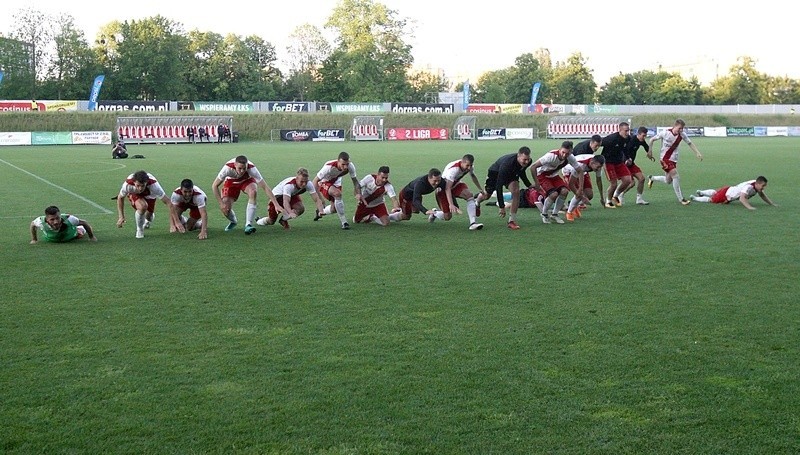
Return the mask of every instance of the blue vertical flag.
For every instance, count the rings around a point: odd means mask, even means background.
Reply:
[[[0,84],[1,86],[2,82],[4,76],[4,72],[2,71],[0,71]]]
[[[470,96],[470,84],[468,79],[464,84],[463,87],[463,110],[467,112]]]
[[[535,82],[532,87],[531,100],[530,98],[529,112],[535,112],[535,106],[539,91],[541,86],[541,82]]]
[[[88,110],[92,111],[96,110],[97,105],[97,101],[102,84],[104,80],[104,75],[98,75],[94,80],[91,89],[88,106]]]

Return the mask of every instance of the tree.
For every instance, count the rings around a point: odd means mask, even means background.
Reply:
[[[53,37],[53,17],[32,8],[18,10],[13,16],[14,29],[11,34],[12,38],[28,44],[30,48],[30,61],[32,76],[30,98],[36,98],[39,79],[44,78],[47,73],[47,65],[51,57]]]
[[[549,77],[549,69],[544,68],[534,54],[527,53],[521,55],[515,59],[515,65],[508,69],[505,92],[510,103],[517,103],[524,104],[530,101],[532,87],[535,82],[543,82]],[[539,96],[546,96],[546,90],[541,90]]]
[[[550,82],[551,86],[551,96],[554,102],[565,104],[593,104],[595,101],[597,87],[592,74],[592,70],[587,67],[585,59],[579,51],[569,56],[566,63],[557,63],[553,71],[553,76]]]
[[[475,89],[472,93],[472,99],[477,103],[507,103],[511,102],[506,90],[509,84],[510,69],[500,69],[502,70],[490,71],[485,73],[480,76],[477,82]]]
[[[159,15],[137,21],[124,22],[121,27],[121,31],[117,44],[119,69],[115,73],[117,92],[122,99],[139,100],[167,100],[174,99],[175,95],[186,91],[186,80],[185,73],[190,57],[187,52],[188,42],[183,33],[181,25]]]
[[[340,0],[325,25],[337,33],[336,48],[324,62],[319,72],[319,85],[314,92],[327,97],[318,99],[334,101],[341,100],[372,102],[405,99],[411,91],[406,74],[412,63],[411,48],[403,40],[402,36],[408,36],[406,21],[398,18],[396,12],[379,3],[368,0]]]
[[[767,81],[767,98],[766,102],[780,104],[800,104],[800,81],[789,78],[785,76],[783,77],[770,77]]]
[[[760,104],[769,98],[767,76],[757,71],[755,67],[755,62],[752,58],[746,56],[737,58],[738,63],[730,67],[729,74],[712,82],[711,99],[717,104]]]
[[[289,68],[289,74],[284,87],[286,96],[290,99],[306,100],[318,75],[318,69],[321,64],[331,53],[331,45],[323,36],[320,28],[307,24],[303,24],[295,29],[289,37],[290,43],[286,48],[288,56],[287,61]]]
[[[411,90],[408,98],[403,101],[414,102],[431,102],[427,94],[435,93],[438,100],[438,93],[445,90],[449,83],[442,74],[435,74],[429,71],[418,70],[420,71],[413,71],[408,74],[408,80]]]
[[[79,99],[85,97],[88,93],[92,78],[91,74],[95,65],[94,57],[82,32],[76,28],[73,17],[65,14],[59,16],[56,20],[56,26],[54,33],[55,52],[53,60],[48,63],[47,82],[43,87],[42,94],[48,98],[61,99]]]

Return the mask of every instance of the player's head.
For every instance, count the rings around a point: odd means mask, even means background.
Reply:
[[[685,121],[679,118],[677,120],[676,118],[674,125],[672,129],[674,134],[677,134],[682,131],[685,127]]]
[[[517,151],[517,160],[520,165],[524,167],[531,163],[531,159],[530,155],[531,151],[529,147],[523,146]]]
[[[249,159],[244,155],[240,155],[235,158],[234,163],[234,167],[236,172],[239,176],[243,175],[247,170]]]
[[[637,132],[636,137],[641,141],[643,141],[646,137],[648,133],[648,131],[647,127],[641,126],[637,129]]]
[[[375,177],[375,184],[378,186],[383,186],[388,182],[390,170],[389,166],[381,166],[378,171]]]
[[[467,171],[473,168],[474,164],[474,155],[470,154],[466,154],[461,158],[460,162],[460,166],[463,171]]]
[[[596,134],[591,137],[589,144],[590,149],[594,152],[596,152],[600,145],[602,141],[602,136]]]
[[[134,186],[134,193],[140,193],[146,189],[149,179],[147,172],[143,170],[139,170],[133,174]]]
[[[618,131],[621,136],[625,138],[629,137],[630,131],[630,126],[628,122],[620,122],[618,125]]]
[[[300,167],[296,173],[295,181],[298,188],[303,187],[307,184],[309,177],[309,173],[306,168]]]
[[[767,178],[763,176],[759,176],[754,184],[754,188],[759,192],[763,191],[765,187],[766,187],[768,182]]]
[[[45,222],[54,230],[59,230],[62,224],[62,220],[60,214],[60,209],[56,206],[50,206],[45,209]]]
[[[441,178],[442,174],[440,170],[436,168],[431,168],[433,169],[430,169],[427,176],[429,184],[433,187],[437,187],[441,182]]]
[[[349,154],[348,153],[343,151],[338,155],[337,162],[337,166],[339,170],[344,170],[349,166],[350,158]]]
[[[558,150],[558,154],[561,159],[563,159],[572,152],[573,147],[573,143],[572,141],[566,140],[567,141],[563,141],[559,149]]]
[[[605,163],[605,157],[602,155],[594,155],[589,162],[589,166],[592,171],[596,171],[603,167]]]
[[[187,178],[182,180],[180,186],[180,191],[184,199],[191,199],[192,195],[193,195],[194,185],[192,180]]]

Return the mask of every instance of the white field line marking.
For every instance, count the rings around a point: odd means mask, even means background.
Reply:
[[[0,217],[0,220],[32,219],[36,218],[42,214],[38,214],[36,215],[24,215],[8,216],[4,216]],[[104,213],[76,213],[70,212],[70,214],[79,218],[89,217],[101,215],[108,215],[114,212]]]
[[[113,213],[113,212],[98,204],[90,200],[67,189],[49,181],[43,178],[17,166],[4,160],[0,159],[0,162],[7,165],[36,179],[42,182],[52,186],[65,192],[91,205],[96,208],[101,210],[105,214],[109,214]]]

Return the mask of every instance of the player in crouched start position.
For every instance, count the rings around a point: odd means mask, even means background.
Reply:
[[[171,207],[180,223],[178,230],[180,232],[199,230],[198,239],[202,240],[207,238],[207,233],[208,219],[206,205],[207,201],[207,197],[203,190],[196,186],[191,179],[185,179],[181,181],[180,186],[173,191],[171,198]],[[188,218],[182,215],[186,210],[190,210]]]
[[[171,201],[155,177],[144,170],[140,170],[126,178],[117,197],[117,206],[118,216],[117,227],[121,228],[126,221],[124,213],[124,200],[128,199],[135,212],[136,231],[135,238],[144,238],[144,229],[148,229],[154,220],[155,203],[158,198],[169,208],[170,232],[180,231],[180,223],[171,208]]]
[[[402,215],[401,220],[409,220],[413,213],[422,213],[429,216],[435,214],[435,209],[427,209],[422,202],[424,195],[443,190],[442,175],[440,169],[432,168],[428,173],[413,180],[406,185],[400,192],[399,200]]]
[[[257,225],[273,225],[277,220],[285,231],[290,229],[288,221],[298,217],[305,212],[305,207],[301,198],[301,194],[308,192],[316,205],[318,214],[325,208],[322,200],[314,186],[309,180],[309,173],[307,169],[303,168],[299,168],[295,176],[286,178],[280,182],[274,187],[273,191],[277,199],[281,204],[283,210],[281,214],[273,202],[270,202],[268,208],[268,217],[258,218]]]
[[[563,173],[568,185],[569,189],[574,195],[570,201],[566,213],[566,220],[572,222],[581,217],[581,205],[587,206],[593,198],[593,189],[589,173],[594,172],[596,176],[596,182],[601,199],[603,194],[602,181],[602,170],[605,163],[605,157],[601,155],[585,154],[574,156],[584,172],[583,177],[582,196],[579,197],[579,182],[575,170],[572,165],[568,165],[563,168]]]
[[[692,200],[699,202],[708,202],[720,204],[728,204],[737,200],[745,207],[750,210],[757,209],[750,204],[749,199],[757,193],[768,205],[777,206],[764,192],[768,182],[765,176],[760,176],[756,178],[758,179],[746,181],[734,186],[726,186],[716,190],[712,189],[698,190],[696,196],[691,196]]]
[[[260,187],[274,205],[281,211],[283,210],[257,168],[246,156],[241,155],[225,163],[212,184],[212,190],[219,204],[222,214],[230,221],[224,231],[231,231],[237,226],[238,220],[232,208],[233,203],[237,201],[241,192],[245,192],[249,198],[246,209],[246,225],[244,231],[246,235],[252,234],[257,230],[254,226],[257,204],[257,191]],[[223,187],[221,192],[219,186]]]
[[[576,195],[579,199],[583,199],[584,167],[579,164],[575,156],[571,154],[573,146],[572,141],[564,141],[559,149],[553,150],[545,154],[530,166],[531,172],[535,178],[533,187],[546,195],[541,216],[544,224],[554,223],[561,224],[565,223],[558,215],[564,204],[569,191],[567,184],[561,174],[561,169],[570,164],[574,170],[572,174],[577,180]]]
[[[403,215],[400,206],[399,200],[396,194],[393,186],[389,181],[390,168],[387,166],[381,166],[376,174],[370,174],[364,177],[360,182],[362,200],[357,206],[355,214],[353,218],[354,223],[375,223],[385,227],[391,222],[396,222],[401,220]],[[385,196],[389,196],[393,204],[393,208],[391,213],[388,212],[385,202]]]
[[[444,183],[444,191],[438,192],[436,196],[438,205],[442,209],[436,212],[428,220],[432,222],[437,219],[448,221],[452,218],[453,210],[458,214],[463,213],[453,198],[460,198],[466,200],[470,231],[483,229],[483,224],[477,222],[477,218],[480,214],[480,204],[486,197],[481,188],[481,184],[473,172],[474,156],[466,153],[461,159],[451,162],[446,165],[442,175]],[[460,180],[466,175],[470,175],[478,190],[478,194],[475,198],[465,183]]]
[[[324,215],[336,213],[340,220],[342,229],[346,230],[351,228],[346,218],[344,204],[342,197],[342,177],[349,174],[354,186],[354,195],[357,201],[361,202],[362,198],[357,177],[355,165],[350,160],[350,155],[346,152],[341,152],[335,161],[326,162],[314,178],[313,183],[322,196],[331,202],[324,210],[317,213],[314,219],[316,222]]]
[[[59,243],[67,242],[87,236],[92,241],[97,241],[92,228],[86,221],[69,214],[61,214],[59,208],[55,206],[50,206],[45,209],[45,215],[36,218],[30,223],[31,244],[38,244],[38,233],[40,230],[44,241],[48,242]]]

